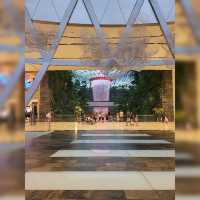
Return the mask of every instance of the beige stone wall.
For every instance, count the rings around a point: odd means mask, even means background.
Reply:
[[[190,27],[185,13],[182,7],[179,2],[179,0],[176,0],[176,45],[179,46],[185,46],[187,45],[192,46],[196,44],[196,41],[194,36]]]
[[[61,39],[58,47],[54,57],[56,59],[94,59],[92,56],[90,51],[88,51],[88,47],[87,42],[83,38],[88,36],[92,37],[96,37],[95,30],[93,26],[83,25],[68,25]],[[152,25],[135,25],[132,30],[129,37],[133,40],[137,40],[145,37],[146,43],[146,60],[157,59],[161,59],[172,58],[171,54],[169,50],[162,32],[158,25],[150,24]],[[125,27],[123,26],[103,26],[102,29],[105,36],[107,42],[112,52],[114,52],[116,48],[120,38],[121,34]],[[35,22],[34,25],[39,30],[43,30],[45,34],[51,33],[51,35],[55,35],[56,30],[57,32],[58,25],[52,23],[48,23]],[[39,52],[34,51],[26,52],[26,58],[40,58]],[[35,65],[36,66],[30,65],[26,65],[26,70],[29,71],[34,70],[33,68],[39,69],[39,66]],[[173,34],[175,34],[175,28],[174,24],[168,24],[169,27]],[[49,69],[56,70],[60,68],[60,66],[50,66]],[[69,65],[64,69],[71,69]],[[51,42],[49,40],[49,45]],[[86,68],[88,66],[83,66]],[[80,69],[80,67],[75,67],[78,68]]]
[[[174,121],[174,96],[173,91],[174,93],[173,86],[173,72],[170,70],[167,71],[167,70],[162,72],[162,106],[166,115],[170,121]]]
[[[47,73],[42,80],[42,81],[40,85],[40,93],[39,104],[39,108],[40,120],[42,120],[46,119],[46,115],[50,110],[50,94],[48,84],[48,73]]]
[[[198,60],[196,68],[196,83],[197,97],[197,118],[198,128],[200,128],[200,60]]]
[[[69,25],[66,29],[60,42],[54,57],[56,59],[94,59],[88,50],[87,42],[82,38],[88,36],[92,37],[96,37],[95,30],[93,26],[80,25]],[[151,24],[152,25],[135,25],[129,37],[133,40],[141,39],[142,38],[146,38],[146,49],[148,57],[147,60],[158,60],[172,58],[171,54],[169,50],[162,32],[159,26]],[[125,27],[123,26],[103,26],[102,29],[105,36],[107,42],[112,52],[116,48],[120,38],[122,32]],[[47,84],[47,77],[45,77],[41,84],[40,89],[40,110],[42,117],[49,109],[48,95]],[[35,22],[34,24],[37,29],[42,30],[46,33],[51,33],[52,36],[55,35],[58,25],[51,23],[47,23]],[[96,68],[95,66],[91,67],[85,66],[50,66],[48,70],[78,70],[82,69],[95,70]],[[174,95],[173,91],[174,79],[166,79],[170,77],[167,76],[164,80],[165,80],[165,93],[173,96]],[[166,96],[163,104],[164,105],[168,113],[174,112],[174,104],[173,99],[175,98],[170,99],[168,104],[167,94]],[[26,58],[41,58],[37,51],[30,51],[26,53]],[[26,65],[26,70],[33,73],[39,70],[40,66],[38,65]],[[145,70],[164,70],[168,69],[167,66],[154,67],[152,66],[147,66]],[[167,24],[172,32],[175,33],[175,29],[174,24]],[[169,114],[169,119],[173,118],[173,114]],[[173,73],[170,71],[171,75]],[[49,40],[49,44],[51,43]],[[170,92],[168,90],[169,88]]]
[[[191,105],[188,105],[188,107],[192,107],[187,110],[185,110],[189,116],[192,116],[189,118],[195,118],[195,121],[197,121],[197,124],[200,129],[200,85],[200,73],[199,54],[188,55],[186,54],[176,54],[176,60],[180,62],[185,62],[186,66],[188,62],[194,62],[195,74],[193,74],[193,78],[187,80],[191,83],[186,83],[188,84],[192,83],[193,92],[192,96],[188,91],[188,94],[186,90],[185,95],[186,96],[187,96],[187,98],[191,99]],[[179,47],[187,46],[191,47],[195,47],[197,44],[197,42],[193,32],[192,31],[191,27],[189,24],[186,14],[181,6],[179,2],[179,0],[176,0],[176,46]],[[192,0],[191,2],[194,10],[199,18],[200,20],[199,7],[200,9],[200,4],[199,0]],[[192,73],[193,72],[189,69],[193,66],[188,65],[188,73]]]
[[[179,109],[178,111],[182,111],[182,112],[186,114],[187,121],[185,125],[187,124],[193,126],[191,127],[196,127],[200,125],[199,122],[199,108],[200,110],[199,101],[199,84],[198,86],[199,78],[199,73],[198,75],[199,68],[197,65],[198,63],[194,61],[192,62],[187,62],[183,61],[179,63],[177,63],[177,67],[182,68],[182,72],[178,71],[177,77],[182,77],[181,84],[182,85],[178,85],[179,89],[179,92],[178,92],[181,103],[181,108],[182,110]]]

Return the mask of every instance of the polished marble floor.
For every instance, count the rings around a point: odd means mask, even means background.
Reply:
[[[50,200],[59,200],[63,199],[70,200],[80,199],[91,200],[99,199],[100,200],[145,200],[152,199],[174,200],[175,176],[174,170],[175,166],[174,137],[174,133],[165,131],[116,131],[108,131],[104,130],[98,131],[75,131],[57,131],[38,134],[37,137],[33,137],[34,133],[27,133],[26,152],[26,184],[26,199],[31,200],[37,200],[41,199]]]
[[[176,199],[179,200],[187,200],[185,199],[193,200],[200,199],[200,186],[199,188],[200,182],[200,145],[199,140],[194,139],[192,140],[190,139],[186,140],[185,138],[183,141],[181,137],[181,140],[177,140],[176,143]],[[188,131],[188,136],[191,137],[190,133]],[[200,137],[196,134],[196,138]]]
[[[24,193],[24,143],[15,141],[11,143],[0,143],[0,200],[18,200],[23,199]]]
[[[122,130],[148,130],[154,131],[157,130],[162,130],[164,131],[169,130],[174,131],[175,129],[175,124],[174,122],[170,122],[166,124],[159,122],[138,122],[137,126],[129,125],[127,126],[126,122],[108,122],[92,124],[92,125],[87,123],[67,122],[63,121],[65,122],[51,122],[51,130],[61,130],[59,131],[66,130],[72,130],[76,129],[80,130],[84,130],[88,131],[89,130],[93,131],[104,130],[112,130],[110,131],[117,130],[115,131]],[[49,126],[48,122],[37,122],[36,124],[32,125],[31,124],[27,122],[25,125],[25,130],[30,132],[31,131],[47,131],[49,130]]]

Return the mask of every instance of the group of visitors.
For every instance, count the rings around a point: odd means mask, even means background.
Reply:
[[[131,124],[137,125],[139,121],[139,118],[137,114],[134,114],[130,112],[127,112],[125,116],[123,111],[119,111],[121,112],[117,112],[115,115],[110,113],[111,112],[106,113],[102,112],[97,113],[97,112],[86,115],[84,115],[81,121],[86,122],[92,124],[94,124],[98,122],[103,122],[101,123],[108,122],[114,122],[112,121],[121,122],[126,122],[127,125],[133,125]]]
[[[166,125],[169,121],[168,116],[167,118],[166,114],[163,114],[161,117],[161,122],[166,123]]]
[[[132,124],[137,125],[139,121],[139,119],[138,115],[130,112],[127,112],[126,115],[126,123],[127,125],[131,125]],[[166,114],[163,114],[160,119],[160,122],[167,124],[168,124],[169,120]],[[157,121],[159,121],[158,118]]]
[[[100,112],[98,113],[96,112],[89,115],[85,115],[83,118],[83,122],[84,120],[85,122],[93,124],[97,122],[101,122],[112,121],[112,117],[110,113],[108,112],[109,113]]]
[[[137,126],[139,121],[139,118],[137,114],[133,113],[128,111],[126,114],[126,125],[129,126],[127,125],[132,125]]]
[[[75,119],[79,122],[85,122],[89,124],[94,124],[98,122],[104,123],[105,122],[114,122],[112,121],[121,122],[126,122],[126,126],[131,126],[133,125],[134,127],[138,126],[139,118],[139,116],[135,113],[129,111],[124,114],[123,110],[114,114],[112,114],[109,112],[95,112],[85,115],[85,114],[78,116],[80,117]],[[33,112],[31,107],[30,106],[26,108],[26,112],[25,113],[26,119],[30,120],[31,124],[35,125],[34,124],[36,120],[36,116],[38,116]],[[48,111],[50,112],[46,113],[46,120],[48,123],[48,128],[50,131],[51,127],[51,123],[53,119],[53,111]],[[159,121],[164,123],[167,125],[169,121],[169,120],[167,117],[167,115],[163,114],[160,119]]]

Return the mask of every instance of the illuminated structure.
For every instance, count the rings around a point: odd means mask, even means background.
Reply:
[[[93,105],[91,101],[90,106],[94,107],[93,108],[93,112],[100,113],[108,113],[109,110],[107,102],[108,103],[110,99],[110,89],[112,80],[108,77],[103,77],[104,76],[100,77],[95,77],[90,79],[92,89],[93,97]]]

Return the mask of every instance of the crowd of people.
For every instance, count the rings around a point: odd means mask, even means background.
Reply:
[[[130,112],[128,112],[125,114],[121,111],[122,112],[118,112],[115,114],[111,114],[110,112],[106,113],[101,112],[99,113],[92,113],[87,115],[83,115],[79,121],[85,122],[90,124],[94,124],[98,122],[103,122],[101,123],[108,122],[114,122],[112,121],[121,122],[126,122],[126,125],[133,125],[131,124],[137,125],[139,121],[139,118],[137,114],[134,114]]]
[[[93,124],[97,122],[101,122],[112,121],[113,119],[112,120],[112,115],[110,113],[106,113],[100,112],[102,113],[92,113],[87,115],[83,115],[82,118],[81,122],[82,121],[86,121],[85,122]]]
[[[77,121],[81,122],[85,122],[90,124],[94,124],[98,122],[103,122],[101,123],[108,122],[126,122],[126,125],[129,126],[134,125],[132,126],[137,126],[139,121],[139,115],[135,113],[129,112],[129,111],[125,113],[122,111],[116,113],[114,114],[109,113],[111,112],[106,113],[100,112],[102,113],[89,113],[91,114],[81,116],[79,120]],[[156,120],[167,124],[170,121],[164,113],[159,120]]]
[[[137,126],[139,121],[139,117],[138,114],[131,112],[129,112],[129,111],[125,113],[122,111],[121,111],[114,114],[110,112],[104,113],[106,112],[92,112],[88,114],[81,114],[77,116],[76,117],[76,121],[79,122],[84,122],[92,125],[98,123],[98,122],[102,123],[107,122],[126,122],[126,126]],[[28,119],[31,123],[33,126],[36,121],[37,116],[36,114],[38,113],[34,113],[31,107],[27,107],[25,114],[27,120]],[[53,111],[48,111],[50,112],[46,113],[46,121],[48,122],[49,126],[52,121],[53,115]],[[159,120],[158,118],[157,121],[163,122],[163,123],[167,124],[169,121],[166,115],[164,113]]]

